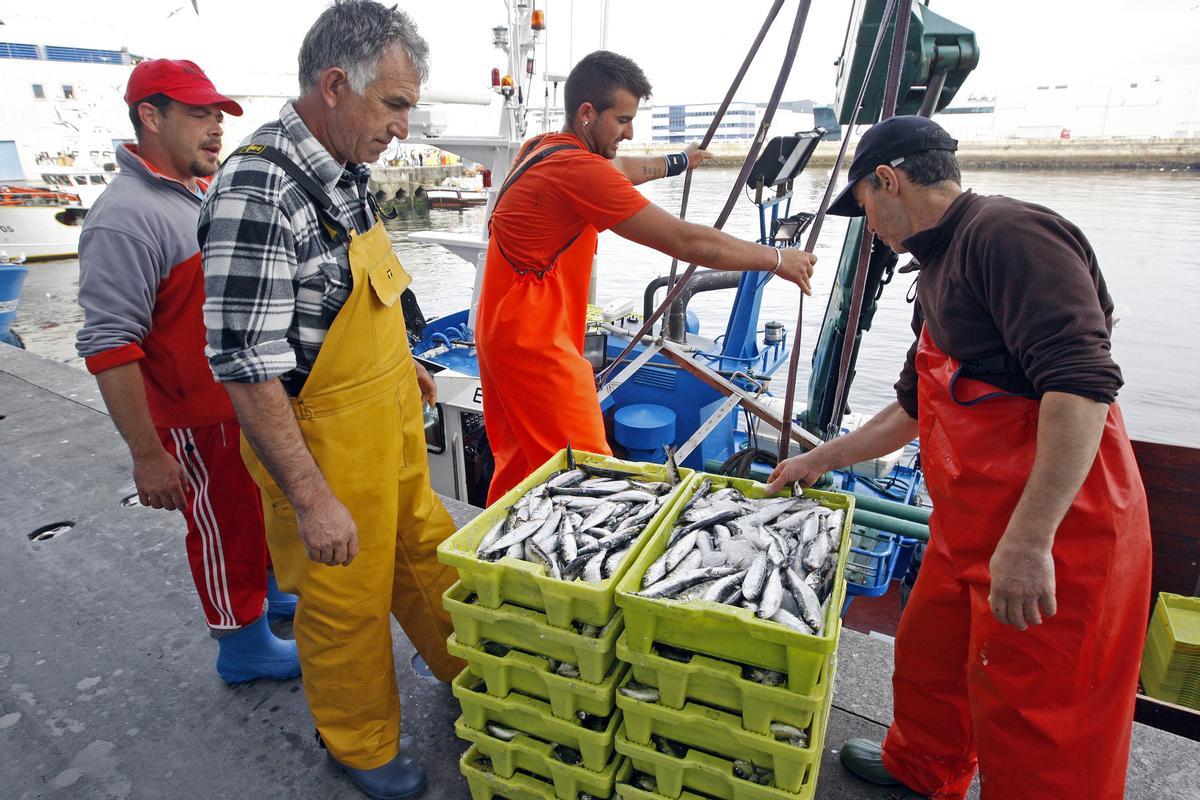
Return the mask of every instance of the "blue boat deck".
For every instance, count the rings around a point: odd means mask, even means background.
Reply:
[[[362,796],[329,766],[314,740],[312,723],[298,681],[226,687],[214,673],[215,644],[207,637],[185,561],[182,520],[177,514],[119,505],[130,481],[127,451],[104,413],[93,379],[79,370],[0,345],[0,450],[6,458],[0,503],[0,796],[5,800],[44,798],[113,798],[117,800],[284,798],[354,799]],[[834,705],[817,791],[818,798],[910,798],[908,793],[869,787],[849,777],[837,762],[836,747],[848,736],[881,737],[891,714],[890,643],[847,630],[842,637]],[[458,707],[447,686],[415,675],[408,664],[413,650],[397,627],[395,652],[408,744],[430,772],[429,800],[465,800],[470,796],[456,766],[464,746],[452,734]],[[1200,796],[1200,744],[1139,725],[1135,727],[1127,797],[1183,800]],[[60,520],[76,523],[67,533],[46,542],[31,542],[28,533]],[[461,523],[479,510],[448,500],[447,505]]]

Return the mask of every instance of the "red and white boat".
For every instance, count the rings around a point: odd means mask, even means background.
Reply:
[[[31,261],[72,258],[77,256],[80,233],[86,213],[77,194],[36,186],[2,185],[0,189],[0,256]]]

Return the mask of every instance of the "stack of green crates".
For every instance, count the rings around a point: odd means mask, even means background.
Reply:
[[[599,583],[567,582],[550,578],[538,565],[506,557],[491,563],[474,556],[480,540],[526,492],[566,466],[566,452],[561,452],[438,548],[439,560],[458,569],[460,579],[442,598],[455,629],[447,649],[469,665],[451,684],[463,712],[455,727],[459,737],[472,743],[459,763],[474,800],[569,800],[614,798],[616,782],[628,779],[632,770],[626,758],[616,752],[614,742],[622,717],[615,701],[617,686],[625,679],[628,666],[616,659],[616,642],[624,627],[624,616],[614,601],[615,588],[657,526],[657,522],[672,511],[687,482],[681,483],[649,524],[616,574]],[[653,480],[667,480],[665,466],[632,463],[576,451],[575,461],[631,472]],[[579,677],[567,677],[554,670],[558,661],[576,665]],[[488,733],[489,725],[517,732],[509,740]]]
[[[839,612],[845,597],[844,569],[849,548],[853,498],[849,494],[806,491],[805,495],[846,512],[832,597],[828,603],[823,636],[806,635],[773,622],[760,620],[747,609],[707,601],[671,602],[638,596],[644,571],[663,553],[677,516],[700,483],[708,478],[716,489],[733,485],[750,497],[765,497],[763,483],[698,473],[690,479],[670,515],[661,520],[638,558],[617,587],[617,603],[625,614],[625,630],[617,642],[617,658],[632,666],[623,683],[631,681],[658,689],[657,702],[642,701],[618,692],[616,703],[623,713],[623,725],[617,735],[616,750],[630,759],[638,780],[619,783],[616,791],[623,800],[706,797],[728,800],[801,800],[814,796],[832,698],[840,624]],[[776,722],[806,731],[808,744],[802,747],[776,737],[770,728]],[[755,667],[787,675],[781,686],[758,681]]]
[[[1169,593],[1159,593],[1152,618],[1143,655],[1141,675],[1143,685],[1149,696],[1200,711],[1200,598],[1183,596]]]

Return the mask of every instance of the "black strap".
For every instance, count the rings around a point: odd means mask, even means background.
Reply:
[[[237,149],[229,156],[255,156],[267,160],[283,169],[313,201],[320,221],[332,243],[338,244],[349,241],[349,231],[337,218],[334,201],[321,185],[304,171],[279,149],[269,145],[257,144],[248,144]]]
[[[527,156],[544,139],[545,134],[530,140],[522,149],[518,156],[519,166],[510,174],[501,187],[494,206],[493,214],[498,210],[500,201],[508,189],[526,172],[553,154],[566,150],[580,150],[579,145],[569,144],[553,145]],[[491,218],[488,220],[489,237],[495,239],[498,249],[503,257],[518,274],[533,274],[541,277],[553,267],[557,260],[582,234],[582,230],[569,239],[551,258],[549,264],[542,267],[522,268],[506,253],[498,238],[492,233]]]

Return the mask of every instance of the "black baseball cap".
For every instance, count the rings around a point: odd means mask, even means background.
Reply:
[[[956,151],[958,143],[939,125],[926,117],[918,116],[894,116],[872,126],[859,140],[853,161],[850,166],[847,184],[828,208],[827,214],[848,217],[862,216],[864,212],[855,199],[852,192],[855,183],[873,172],[881,164],[898,165],[905,156],[930,150]]]

